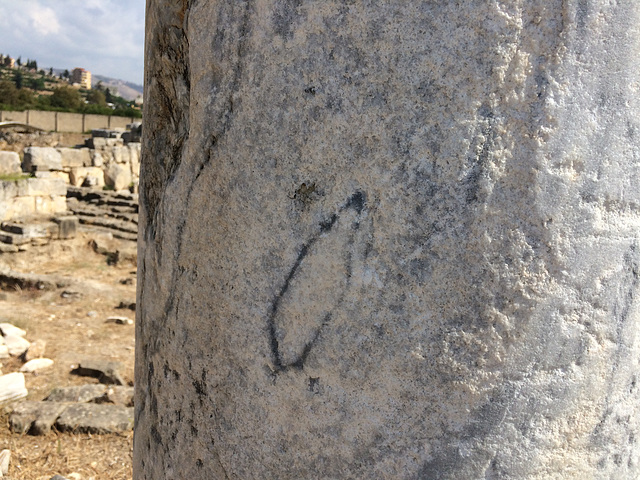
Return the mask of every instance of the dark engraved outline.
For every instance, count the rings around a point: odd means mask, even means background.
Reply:
[[[281,302],[298,270],[313,245],[320,239],[321,235],[331,231],[344,211],[350,209],[354,210],[357,215],[361,214],[365,206],[366,200],[366,193],[356,190],[339,209],[338,211],[319,223],[319,231],[301,246],[297,257],[289,271],[281,288],[272,301],[268,317],[268,331],[270,348],[275,374],[291,368],[301,370],[311,350],[317,341],[322,330],[331,321],[332,313],[326,314],[311,340],[305,345],[297,359],[288,364],[283,363],[276,331],[276,319]],[[347,256],[347,275],[350,276],[351,268],[351,255]],[[357,221],[353,227],[355,231],[360,227]],[[343,294],[338,301],[338,306],[344,298]]]

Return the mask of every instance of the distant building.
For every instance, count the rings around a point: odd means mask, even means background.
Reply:
[[[88,71],[82,68],[75,68],[71,74],[71,83],[75,84],[79,84],[83,88],[90,90],[91,88],[91,72]]]

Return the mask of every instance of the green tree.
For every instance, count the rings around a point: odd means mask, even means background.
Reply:
[[[14,80],[15,86],[17,89],[21,89],[23,85],[23,76],[21,72],[20,71],[16,71],[14,76]]]
[[[13,106],[16,104],[18,96],[17,95],[17,89],[14,83],[7,81],[0,81],[0,104],[11,106]]]
[[[31,91],[24,89],[17,90],[15,84],[9,81],[0,81],[0,104],[6,106],[17,109],[22,109],[30,107],[35,104],[35,99]]]
[[[29,87],[34,90],[40,91],[45,89],[45,84],[43,79],[41,78],[31,78],[29,81]]]
[[[69,71],[66,68],[63,73],[63,77],[67,79],[69,79],[70,75]]]
[[[93,105],[97,105],[101,107],[105,107],[107,102],[106,101],[106,97],[104,93],[96,89],[92,89],[94,90],[89,91],[86,98],[89,103]]]
[[[50,97],[50,102],[51,106],[65,109],[74,110],[79,109],[82,104],[82,99],[79,92],[73,88],[64,86],[62,87],[54,88],[53,93]]]
[[[49,72],[49,76],[53,76],[53,69],[54,68],[50,67]]]
[[[16,61],[17,65],[20,66],[22,65],[22,60],[20,55]]]
[[[105,94],[106,102],[108,103],[112,103],[114,102],[114,98],[112,94],[111,93],[109,88],[106,88]]]

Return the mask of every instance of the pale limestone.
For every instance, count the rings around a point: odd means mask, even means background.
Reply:
[[[78,187],[83,185],[85,181],[88,177],[95,179],[91,182],[95,185],[93,186],[101,187],[105,185],[104,172],[102,168],[94,167],[78,167],[74,168],[71,168],[70,173],[69,172],[70,178],[69,183],[74,186]]]
[[[267,0],[240,2],[158,2],[148,3],[137,315],[134,479],[249,479],[459,479],[640,478],[639,298],[640,260],[640,132],[640,2],[533,0],[529,2],[286,2]]]
[[[22,172],[20,159],[18,154],[14,152],[4,151],[0,151],[0,175],[9,175],[18,174]]]
[[[91,159],[90,150],[87,148],[66,148],[60,147],[56,149],[61,154],[61,159],[62,167],[76,167],[91,166]]]
[[[28,147],[24,149],[24,158],[22,164],[22,169],[27,172],[40,171],[63,170],[61,153],[52,147]]]

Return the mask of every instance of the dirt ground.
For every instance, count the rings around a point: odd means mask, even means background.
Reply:
[[[125,316],[133,320],[136,314],[132,310],[117,308],[121,303],[134,303],[136,286],[135,266],[132,261],[109,266],[106,256],[95,253],[90,244],[94,234],[82,231],[74,240],[54,241],[42,246],[30,246],[27,251],[0,255],[0,264],[22,273],[51,274],[72,278],[71,286],[49,291],[12,289],[0,291],[0,321],[11,323],[27,331],[26,339],[30,341],[46,340],[45,357],[55,360],[54,366],[34,374],[25,374],[29,400],[43,400],[56,387],[98,383],[94,379],[72,375],[71,371],[83,357],[98,357],[120,361],[125,365],[121,375],[133,386],[134,350],[134,325],[123,325],[105,322],[109,316]],[[9,430],[9,405],[2,405],[0,413],[0,448],[12,450],[8,478],[30,480],[49,480],[55,473],[71,479],[132,479],[131,467],[132,433],[117,435],[93,435],[52,432],[46,436],[16,435]],[[1,360],[3,374],[19,370],[22,363],[19,359]],[[130,248],[134,248],[132,242],[124,242]]]

